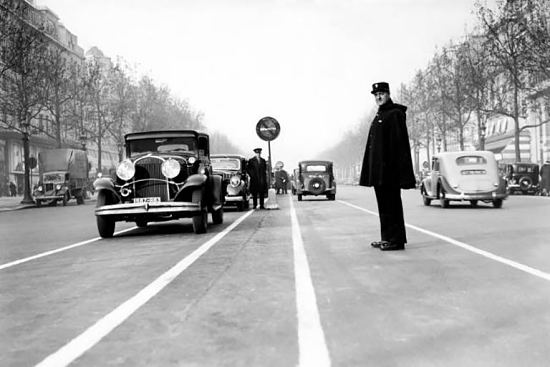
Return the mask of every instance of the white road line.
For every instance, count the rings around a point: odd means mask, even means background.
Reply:
[[[38,367],[53,366],[67,366],[78,358],[121,324],[136,311],[151,299],[211,248],[213,246],[236,227],[254,211],[248,211],[229,226],[202,245],[144,288],[131,298],[127,300],[71,341],[52,354],[47,357],[37,365]]]
[[[26,262],[44,257],[61,252],[74,248],[81,246],[97,241],[101,239],[101,237],[96,237],[91,239],[80,242],[67,246],[53,250],[52,250],[35,255],[25,258],[14,261],[0,265],[0,270],[15,266]],[[138,228],[134,226],[130,228],[119,231],[114,233],[116,235],[124,233],[132,230]]]
[[[546,280],[550,280],[550,274],[539,270],[492,253],[453,239],[449,237],[409,224],[406,224],[407,227],[439,239],[477,254],[527,273]],[[373,215],[378,216],[378,213],[369,210],[344,201],[338,200],[340,203]]]
[[[292,231],[295,277],[296,298],[298,325],[299,361],[299,367],[322,367],[331,365],[329,354],[320,320],[314,288],[312,283],[310,271],[307,258],[304,247],[296,212],[293,203],[292,196],[289,196]]]

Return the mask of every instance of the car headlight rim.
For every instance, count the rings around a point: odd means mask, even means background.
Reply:
[[[135,167],[133,163],[130,159],[126,159],[119,163],[119,164],[116,170],[116,176],[125,181],[127,181],[134,177],[135,173]]]
[[[232,176],[230,179],[230,185],[233,187],[238,187],[240,185],[241,181],[240,177],[238,176]]]
[[[162,163],[161,167],[161,171],[164,176],[170,179],[177,177],[181,170],[181,168],[179,162],[174,159],[170,158],[168,159]]]

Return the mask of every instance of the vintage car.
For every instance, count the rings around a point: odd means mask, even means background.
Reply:
[[[505,180],[498,175],[497,163],[493,153],[488,151],[462,151],[460,152],[448,152],[438,153],[433,156],[431,170],[428,176],[422,181],[420,189],[424,205],[429,206],[432,200],[439,200],[441,207],[447,208],[450,201],[469,201],[471,206],[476,207],[479,201],[492,203],[495,208],[502,208],[503,201],[507,196]]]
[[[291,191],[292,195],[296,195],[297,191],[299,174],[299,169],[297,168],[296,167],[293,171],[293,172],[290,179],[291,183]]]
[[[109,237],[113,235],[116,221],[134,221],[138,227],[146,227],[148,222],[163,221],[184,218],[192,218],[194,233],[203,233],[207,231],[207,213],[211,211],[213,224],[223,223],[222,190],[222,176],[213,174],[210,163],[208,135],[191,130],[174,130],[172,131],[152,131],[126,134],[125,139],[126,158],[117,167],[115,177],[103,177],[96,180],[93,184],[98,197],[95,212],[98,230],[101,237]]]
[[[235,154],[213,154],[211,157],[211,163],[214,174],[222,175],[223,196],[224,206],[235,205],[239,211],[249,208],[249,200],[251,196],[249,189],[249,178],[246,169],[247,160],[244,156]]]
[[[327,199],[331,200],[335,200],[336,192],[336,182],[333,173],[333,164],[331,161],[315,160],[299,161],[297,186],[296,191],[298,201],[302,201],[303,196],[311,195],[313,196],[326,195]]]
[[[507,182],[507,186],[510,194],[520,193],[523,194],[536,194],[539,190],[539,166],[534,163],[521,163],[508,164],[505,166],[504,171],[505,178]]]

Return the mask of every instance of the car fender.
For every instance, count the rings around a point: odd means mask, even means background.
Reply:
[[[111,178],[98,178],[93,182],[94,191],[98,193],[102,191],[105,193],[109,193],[112,200],[111,204],[117,203],[122,201],[121,197],[119,195],[114,188],[114,184]]]
[[[204,187],[207,180],[207,176],[203,174],[194,174],[189,176],[185,182],[183,186],[176,195],[174,200],[176,201],[191,202],[192,193],[196,188]]]
[[[222,198],[223,194],[222,193],[222,177],[218,175],[211,175],[209,178],[210,182],[209,183],[210,192],[211,192],[209,204],[211,205],[214,210],[221,206],[223,201]]]
[[[457,194],[458,192],[458,191],[451,187],[451,186],[445,177],[441,176],[440,175],[438,187],[439,186],[443,187],[444,191],[447,193]]]

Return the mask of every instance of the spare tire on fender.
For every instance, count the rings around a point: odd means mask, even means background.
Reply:
[[[308,185],[308,191],[315,195],[319,195],[324,193],[326,189],[326,185],[323,179],[317,177],[311,179]]]

